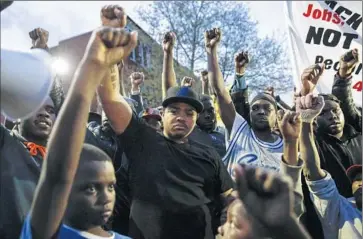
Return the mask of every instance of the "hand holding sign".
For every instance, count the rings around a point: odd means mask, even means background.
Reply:
[[[339,75],[341,78],[345,78],[351,75],[352,72],[356,65],[359,61],[359,56],[358,49],[354,49],[349,51],[342,56],[341,55],[340,62]]]
[[[325,64],[319,65],[320,64],[316,64],[314,65],[313,65],[304,70],[303,73],[301,77],[302,84],[303,86],[301,90],[301,95],[305,96],[306,95],[310,93],[312,93],[316,86],[318,81],[320,78],[323,72],[324,72]]]

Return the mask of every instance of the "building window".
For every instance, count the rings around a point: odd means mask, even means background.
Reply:
[[[127,24],[124,29],[128,32],[131,32],[131,29],[129,25]]]
[[[140,42],[137,43],[139,44],[135,48],[131,53],[129,57],[129,59],[140,65],[145,68],[150,68],[151,66],[151,46],[147,44],[144,44]]]
[[[146,43],[143,47],[143,61],[144,59],[143,63],[146,68],[150,68],[151,64],[151,49],[150,45],[146,45]]]
[[[144,63],[143,57],[144,59],[143,48],[143,44],[141,43],[139,43],[137,47],[138,49],[137,53],[138,51],[138,53],[136,57],[137,57],[137,63],[144,67],[145,67],[143,63]]]
[[[129,59],[135,62],[136,62],[136,52],[134,48],[133,50],[129,56]]]

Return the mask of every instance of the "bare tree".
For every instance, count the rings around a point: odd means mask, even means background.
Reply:
[[[204,32],[209,29],[215,27],[221,27],[223,34],[219,55],[220,66],[225,80],[234,74],[234,54],[241,50],[249,50],[253,58],[247,71],[251,87],[255,89],[263,89],[273,79],[285,79],[292,82],[287,57],[281,43],[274,39],[270,38],[260,39],[257,34],[257,23],[252,20],[249,15],[249,9],[243,2],[207,1],[155,1],[147,5],[142,5],[136,9],[140,19],[149,25],[148,33],[156,39],[161,39],[161,34],[167,31],[172,31],[176,33],[177,39],[177,44],[174,50],[178,62],[187,67],[193,71],[201,70],[206,68],[206,55],[204,47]],[[265,80],[270,76],[270,80]]]

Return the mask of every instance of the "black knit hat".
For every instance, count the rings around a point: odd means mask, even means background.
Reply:
[[[162,106],[165,107],[173,103],[181,102],[190,105],[196,109],[197,113],[200,113],[203,109],[203,105],[199,100],[198,94],[189,87],[185,87],[175,86],[177,87],[172,87],[168,89],[166,97],[162,103]]]
[[[250,105],[253,105],[254,102],[258,100],[265,100],[269,102],[273,105],[276,110],[277,110],[277,106],[275,98],[271,95],[267,93],[258,93],[252,100]]]

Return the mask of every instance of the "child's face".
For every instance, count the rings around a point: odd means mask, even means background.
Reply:
[[[237,199],[233,202],[232,202],[228,209],[227,214],[227,220],[224,225],[220,226],[218,230],[221,237],[227,239],[240,239],[245,238],[247,239],[252,238],[252,226],[246,214],[247,213],[245,208],[241,200]]]
[[[108,161],[88,161],[81,161],[76,176],[68,204],[65,220],[70,226],[80,230],[86,230],[98,226],[102,226],[106,224],[113,212],[115,201],[115,191],[114,187],[116,183],[115,172],[112,162]]]

